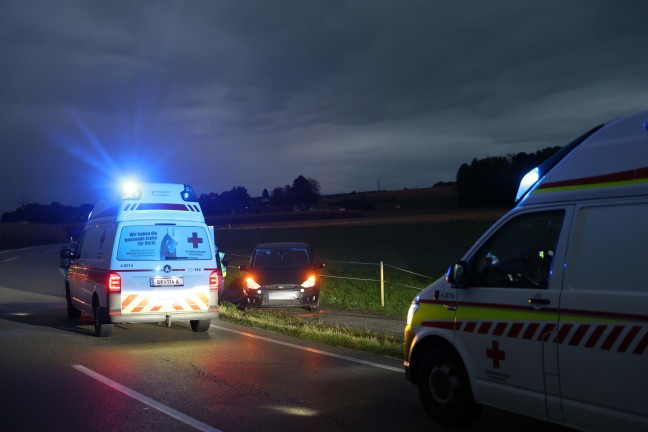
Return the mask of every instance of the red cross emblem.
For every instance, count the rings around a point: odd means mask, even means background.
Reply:
[[[188,242],[193,244],[193,249],[198,248],[198,244],[203,243],[203,239],[198,237],[197,233],[193,231],[192,236],[192,237],[187,238]]]
[[[499,369],[500,367],[500,361],[505,361],[505,352],[499,350],[499,341],[492,341],[492,347],[486,350],[486,354],[487,358],[491,358],[493,361],[493,367]]]

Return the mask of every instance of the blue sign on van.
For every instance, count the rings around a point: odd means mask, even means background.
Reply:
[[[203,227],[189,226],[179,226],[167,227],[152,225],[144,226],[124,226],[121,231],[117,255],[117,260],[156,260],[166,261],[171,260],[207,260],[212,258],[211,251],[206,231]]]

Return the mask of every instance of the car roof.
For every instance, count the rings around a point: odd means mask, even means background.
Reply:
[[[303,248],[310,249],[309,244],[304,242],[274,242],[270,243],[263,243],[255,245],[255,249],[269,249],[290,248]]]

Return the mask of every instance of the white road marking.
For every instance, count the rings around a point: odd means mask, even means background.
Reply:
[[[71,367],[89,376],[113,389],[118,391],[151,407],[192,427],[201,431],[212,432],[220,432],[220,430],[197,420],[137,392],[83,366],[78,364]]]
[[[322,355],[328,356],[353,362],[365,365],[401,373],[405,373],[403,369],[369,361],[359,359],[334,353],[290,343],[277,340],[249,333],[223,327],[212,324],[211,327],[221,330],[273,343],[289,347]]]
[[[14,252],[29,249],[27,248],[18,248],[20,249],[15,249],[0,251],[0,254],[5,253]]]
[[[11,257],[13,258],[5,259],[4,262],[8,262],[21,258],[19,257]]]

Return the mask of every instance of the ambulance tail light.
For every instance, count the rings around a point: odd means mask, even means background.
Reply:
[[[212,271],[209,277],[209,289],[212,291],[218,291],[219,287],[220,276],[220,272],[217,270],[213,271]]]
[[[108,285],[107,283],[109,293],[117,293],[121,292],[121,277],[116,273],[110,273],[108,277]]]

